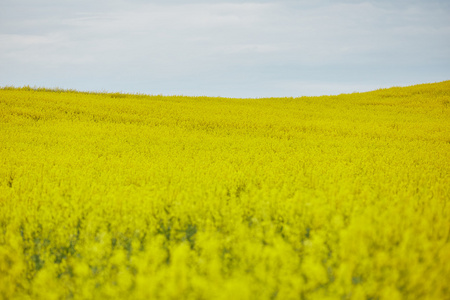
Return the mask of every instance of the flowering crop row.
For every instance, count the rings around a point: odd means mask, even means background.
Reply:
[[[0,90],[0,299],[450,299],[450,86],[448,82],[382,90],[367,93],[320,97],[249,99],[111,94],[25,88],[4,88]]]

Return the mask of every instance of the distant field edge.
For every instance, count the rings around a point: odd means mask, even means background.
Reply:
[[[419,88],[430,87],[434,85],[450,84],[450,80],[445,80],[443,81],[401,86],[393,86],[385,88],[380,88],[369,91],[361,92],[342,93],[337,95],[306,96],[299,96],[265,97],[258,97],[254,98],[250,97],[245,97],[241,98],[237,97],[208,96],[173,95],[152,94],[140,93],[139,92],[133,93],[116,92],[100,91],[86,91],[67,88],[68,89],[56,87],[52,88],[33,86],[26,85],[18,87],[11,85],[0,86],[0,90],[34,91],[39,92],[68,93],[92,95],[106,95],[114,98],[137,97],[150,97],[157,96],[170,97],[177,96],[175,97],[198,98],[219,98],[242,99],[248,99],[291,98],[301,98],[305,97],[309,98],[320,97],[333,97],[341,95],[360,94],[366,94],[381,91],[385,92],[386,91],[407,88]]]

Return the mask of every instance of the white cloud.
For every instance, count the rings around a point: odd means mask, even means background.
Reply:
[[[65,87],[84,89],[88,88],[160,93],[204,93],[230,95],[260,95],[263,90],[270,95],[297,92],[291,83],[303,82],[322,88],[325,95],[337,85],[366,87],[389,83],[380,71],[369,73],[371,69],[376,70],[385,69],[395,73],[399,81],[407,82],[407,76],[416,76],[414,80],[427,81],[438,78],[447,79],[450,74],[445,69],[450,63],[447,53],[450,46],[450,7],[437,1],[392,2],[332,1],[266,1],[244,2],[197,1],[186,3],[182,1],[40,1],[5,1],[0,10],[0,84],[14,84],[26,78],[32,81],[26,84],[61,85]],[[410,73],[419,69],[423,73],[422,77]],[[148,82],[155,83],[149,91]],[[32,77],[39,73],[39,78]]]

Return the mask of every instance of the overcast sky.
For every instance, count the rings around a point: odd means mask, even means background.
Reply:
[[[239,97],[257,97],[323,95],[366,91],[379,88],[450,80],[450,0],[399,1],[394,0],[362,1],[302,1],[287,0],[275,1],[184,1],[168,0],[154,1],[134,0],[130,1],[112,0],[0,0],[0,85],[54,87],[91,91],[125,92],[150,94]]]

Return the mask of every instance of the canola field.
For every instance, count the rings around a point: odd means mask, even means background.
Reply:
[[[365,299],[450,299],[450,81],[336,96],[257,99],[233,99],[200,97],[131,95],[7,87],[0,89],[0,299]]]

